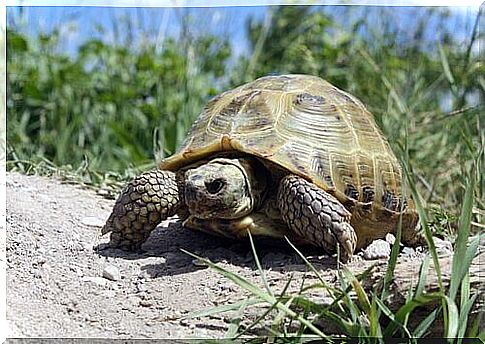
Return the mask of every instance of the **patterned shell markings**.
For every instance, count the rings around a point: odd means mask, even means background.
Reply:
[[[352,217],[361,217],[371,213],[375,219],[392,215],[400,208],[401,188],[401,171],[398,162],[371,115],[359,100],[318,77],[302,75],[284,75],[264,77],[219,95],[210,101],[193,126],[180,150],[173,156],[162,162],[161,169],[176,169],[190,162],[224,150],[237,150],[268,159],[310,180],[335,196],[352,211],[357,203],[358,213]]]

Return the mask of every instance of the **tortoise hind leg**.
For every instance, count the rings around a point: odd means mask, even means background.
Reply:
[[[318,187],[302,178],[294,175],[289,175],[281,180],[278,191],[278,205],[284,220],[291,229],[303,238],[315,245],[320,246],[330,253],[335,252],[337,245],[339,245],[344,249],[340,250],[341,259],[344,263],[350,259],[355,249],[357,241],[356,233],[350,224],[350,214],[340,202],[334,197]]]
[[[146,172],[136,177],[127,184],[118,198],[112,212],[102,230],[102,235],[111,232],[110,241],[110,246],[132,251],[140,249],[141,245],[144,243],[152,231],[160,222],[168,217],[175,215],[180,205],[178,188],[174,172],[156,170]]]

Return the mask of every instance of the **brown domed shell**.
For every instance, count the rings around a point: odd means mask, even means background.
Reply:
[[[377,126],[372,115],[358,99],[318,77],[305,75],[283,75],[263,77],[213,98],[204,109],[192,127],[184,143],[178,152],[161,163],[161,168],[175,170],[190,163],[221,151],[239,151],[267,159],[307,179],[338,198],[353,213],[352,222],[368,222],[369,227],[396,215],[402,207],[409,216],[402,221],[416,223],[417,219],[411,199],[402,201],[401,179],[402,175],[400,166],[388,143]]]

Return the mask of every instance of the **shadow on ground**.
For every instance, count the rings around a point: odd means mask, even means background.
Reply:
[[[158,227],[144,244],[140,252],[129,252],[109,247],[106,243],[100,244],[94,248],[100,256],[113,257],[134,260],[150,257],[164,257],[164,264],[148,264],[142,267],[152,278],[189,273],[207,267],[197,263],[196,259],[185,253],[182,249],[204,258],[210,259],[214,263],[224,262],[237,266],[257,270],[257,266],[252,251],[249,238],[243,238],[239,240],[233,240],[209,235],[182,227],[181,221],[171,223],[166,227]],[[263,268],[281,272],[302,271],[308,270],[305,263],[286,241],[258,237],[254,239],[259,259]],[[323,254],[318,248],[307,246],[298,248],[317,269],[336,269],[336,258]]]

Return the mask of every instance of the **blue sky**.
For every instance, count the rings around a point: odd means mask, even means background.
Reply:
[[[240,6],[183,8],[179,7],[123,7],[63,6],[44,6],[18,7],[7,7],[7,26],[34,35],[40,32],[48,32],[56,27],[61,28],[63,37],[62,48],[67,53],[75,53],[77,47],[90,37],[97,37],[109,42],[122,41],[125,37],[126,22],[131,23],[131,28],[136,40],[145,40],[162,44],[165,37],[176,36],[180,28],[180,18],[187,12],[193,17],[188,29],[195,35],[209,32],[219,36],[227,37],[232,44],[233,51],[236,55],[245,53],[248,49],[248,43],[245,35],[246,23],[249,18],[264,19],[268,11],[269,6]],[[449,7],[452,14],[444,27],[434,27],[430,22],[429,38],[444,31],[449,31],[459,40],[465,40],[469,38],[478,7]],[[389,14],[397,26],[403,28],[411,26],[416,17],[426,15],[426,7],[393,7]],[[352,18],[344,17],[343,6],[314,6],[314,10],[325,11],[344,24]],[[376,7],[362,6],[353,6],[355,17],[364,15],[368,18],[374,18],[377,27],[381,18],[375,16]],[[203,4],[205,0],[178,2]],[[49,0],[41,2],[55,4],[57,0]],[[74,3],[90,3],[86,1],[78,1]],[[111,1],[105,0],[105,4],[109,5]],[[251,0],[243,4],[252,4]],[[99,27],[105,28],[101,33]],[[172,0],[164,3],[174,3]]]
[[[164,37],[177,35],[180,25],[180,19],[183,14],[189,12],[194,19],[189,29],[197,34],[202,34],[201,28],[214,34],[225,36],[242,44],[233,45],[238,54],[247,49],[244,29],[246,21],[249,17],[264,18],[266,11],[266,7],[247,7],[185,8],[160,8],[87,7],[25,7],[21,10],[17,7],[7,7],[7,26],[19,28],[29,34],[35,34],[39,32],[48,32],[55,27],[61,27],[69,41],[65,43],[67,51],[72,51],[87,38],[94,37],[99,37],[107,41],[115,41],[115,24],[122,32],[124,24],[128,21],[132,23],[138,39],[142,37],[155,42],[163,40]],[[104,27],[104,33],[100,34],[98,27]]]

